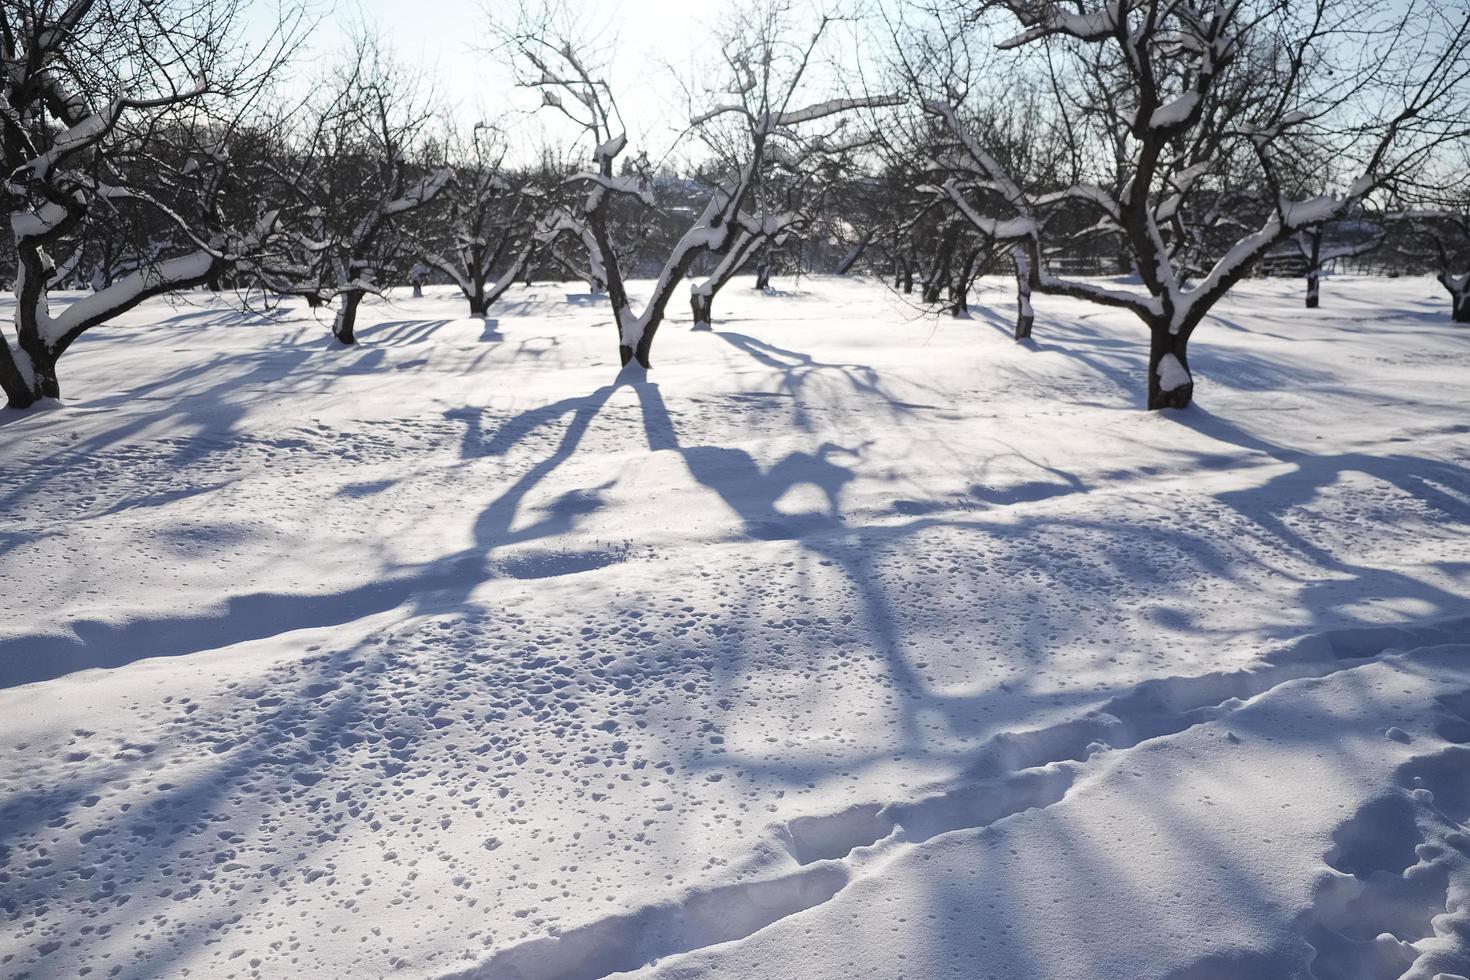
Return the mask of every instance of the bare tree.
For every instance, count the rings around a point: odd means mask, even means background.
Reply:
[[[1401,263],[1415,269],[1429,269],[1450,295],[1452,320],[1459,323],[1470,323],[1470,140],[1448,149],[1418,186],[1406,190],[1393,203],[1397,206],[1384,216],[1390,250]]]
[[[1320,281],[1323,274],[1333,268],[1338,261],[1370,254],[1381,246],[1385,239],[1385,232],[1382,226],[1359,216],[1348,216],[1319,224],[1300,231],[1290,239],[1290,244],[1305,263],[1306,293],[1305,306],[1311,310],[1320,306]]]
[[[804,44],[779,41],[787,10],[777,3],[744,20],[751,33],[748,45],[727,49],[728,91],[709,92],[712,105],[691,120],[690,129],[712,126],[727,119],[738,120],[746,146],[733,170],[723,174],[694,220],[670,246],[658,270],[653,289],[641,310],[634,310],[628,294],[624,268],[613,242],[615,202],[637,203],[648,209],[656,208],[653,167],[642,154],[617,173],[616,163],[627,147],[625,127],[603,69],[564,32],[558,32],[547,20],[519,27],[507,37],[528,69],[522,82],[540,91],[545,105],[566,116],[594,145],[591,168],[569,176],[568,183],[586,192],[574,205],[555,214],[554,227],[588,240],[589,265],[602,271],[617,327],[620,361],[648,368],[653,341],[671,296],[701,255],[727,256],[753,226],[740,216],[758,201],[757,192],[774,148],[801,143],[806,128],[852,108],[881,101],[869,98],[835,99],[797,108],[799,86],[830,20],[824,16]],[[750,53],[764,50],[770,56],[763,62]],[[765,214],[754,218],[764,228]]]
[[[1391,17],[1373,4],[1320,0],[1300,6],[1242,0],[1221,4],[1155,1],[1087,3],[1075,8],[1049,2],[1002,0],[994,6],[1023,30],[1000,44],[1002,51],[1044,46],[1048,55],[1070,66],[1052,89],[1057,108],[1050,121],[1077,132],[1085,130],[1089,114],[1126,143],[1113,160],[1122,170],[1110,176],[1094,140],[1090,156],[1093,177],[1040,193],[1022,187],[989,149],[987,133],[966,128],[955,104],[935,101],[928,108],[951,129],[973,179],[988,192],[987,205],[961,211],[986,233],[1024,246],[1032,289],[1130,310],[1149,328],[1148,408],[1185,407],[1193,397],[1187,342],[1210,308],[1272,248],[1298,233],[1349,213],[1377,191],[1411,176],[1438,147],[1467,134],[1465,84],[1470,68],[1470,16],[1418,4]],[[1040,213],[1062,201],[1084,202],[1126,248],[1144,291],[1052,274],[1043,260],[1044,223]],[[1239,237],[1193,282],[1192,237],[1182,216],[1203,202],[1219,202],[1223,188],[1210,177],[1225,161],[1250,160],[1272,206],[1264,221]],[[1328,146],[1356,175],[1337,191],[1294,200],[1286,191],[1278,162],[1305,142]],[[1389,99],[1396,107],[1386,112],[1370,112]]]
[[[745,180],[747,186],[743,201],[733,215],[733,235],[709,250],[713,263],[705,276],[691,286],[690,299],[695,329],[709,329],[714,297],[747,264],[755,262],[755,290],[768,290],[777,254],[815,222],[829,196],[853,171],[852,155],[872,145],[873,134],[855,125],[852,110],[893,104],[896,99],[880,97],[828,101],[797,112],[790,111],[807,77],[814,51],[829,26],[825,17],[804,45],[791,43],[790,9],[781,3],[736,12],[715,35],[723,56],[723,75],[712,83],[703,69],[697,82],[685,85],[693,135],[706,156],[704,181],[732,190]]]
[[[481,123],[474,126],[468,141],[449,138],[451,178],[433,206],[423,210],[413,227],[422,261],[450,279],[469,302],[471,316],[483,317],[515,280],[524,276],[534,254],[537,211],[543,206],[544,194],[533,182],[530,174],[516,174],[504,165],[505,147],[494,127]]]
[[[293,148],[277,172],[286,195],[282,210],[297,242],[292,261],[263,269],[262,283],[278,292],[305,296],[313,306],[336,301],[332,333],[342,345],[356,344],[355,320],[360,301],[402,277],[416,257],[405,225],[406,216],[434,200],[452,176],[449,167],[431,168],[417,156],[434,109],[433,94],[424,91],[418,77],[395,62],[375,37],[360,33],[329,77],[296,115],[301,119]]]
[[[1394,223],[1407,240],[1400,249],[1409,253],[1415,264],[1432,268],[1438,281],[1451,296],[1451,318],[1457,323],[1470,323],[1470,195],[1458,203],[1447,202],[1433,208],[1412,210],[1396,216]]]
[[[228,143],[251,99],[284,61],[296,20],[283,17],[281,34],[250,53],[227,44],[237,24],[237,0],[31,0],[0,5],[0,55],[5,65],[0,133],[7,179],[3,190],[14,240],[16,276],[13,342],[0,330],[0,383],[12,408],[61,395],[56,362],[82,334],[152,297],[210,282],[228,268],[261,254],[275,218],[252,207],[233,211],[223,190],[230,170]],[[148,245],[125,258],[107,252],[122,242],[121,235],[96,248],[102,271],[94,291],[53,315],[47,297],[60,272],[50,250],[67,247],[80,258],[88,252],[87,232],[109,222],[143,229]]]

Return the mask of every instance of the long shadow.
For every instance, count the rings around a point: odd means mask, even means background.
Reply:
[[[541,577],[559,570],[583,570],[623,558],[614,551],[548,556],[543,562],[497,567],[492,557],[497,548],[562,534],[599,507],[602,487],[570,492],[551,504],[547,518],[514,532],[511,527],[528,494],[573,454],[597,414],[623,381],[585,396],[574,397],[528,411],[505,427],[511,431],[503,440],[489,439],[495,453],[503,453],[533,429],[570,417],[566,430],[553,452],[533,465],[480,513],[473,525],[473,546],[422,565],[389,567],[382,579],[354,588],[326,594],[255,593],[230,597],[220,610],[186,616],[140,620],[118,624],[82,619],[71,624],[71,636],[21,636],[0,640],[0,689],[52,679],[86,668],[113,668],[151,657],[173,657],[306,628],[340,625],[411,602],[438,604],[460,601],[483,581],[497,576]],[[465,455],[481,455],[484,443],[479,412],[449,413],[466,424]]]
[[[166,736],[151,744],[128,744],[108,761],[95,761],[86,772],[62,773],[60,785],[8,794],[0,802],[0,858],[12,846],[33,854],[64,834],[64,862],[34,861],[9,880],[0,909],[15,924],[22,915],[53,921],[62,913],[64,940],[93,933],[90,946],[112,952],[113,976],[145,978],[173,974],[174,966],[202,954],[230,924],[225,908],[264,906],[274,892],[329,873],[330,863],[316,859],[372,800],[356,798],[345,809],[336,774],[371,768],[381,776],[367,791],[388,802],[397,776],[415,764],[415,748],[439,731],[430,722],[437,709],[426,692],[414,712],[383,696],[397,673],[414,669],[413,658],[363,645],[295,662],[305,670],[274,669],[254,691],[236,692],[228,718],[182,710],[147,732]],[[147,950],[111,947],[110,928],[138,918],[151,920]],[[247,930],[236,938],[258,956],[269,952]],[[150,793],[146,785],[161,767],[175,779]],[[48,947],[42,944],[35,968],[44,971]],[[78,732],[84,745],[93,733]],[[117,807],[114,795],[130,803]]]
[[[1464,603],[1462,597],[1398,571],[1355,564],[1343,554],[1315,543],[1283,518],[1293,508],[1308,503],[1346,473],[1361,473],[1391,486],[1436,511],[1450,524],[1470,523],[1470,469],[1448,461],[1417,455],[1350,453],[1316,454],[1284,447],[1249,432],[1197,405],[1175,417],[1176,422],[1205,436],[1269,458],[1292,467],[1259,486],[1214,494],[1219,500],[1300,555],[1308,556],[1318,567],[1343,573],[1360,583],[1372,582],[1370,593],[1376,598],[1404,597],[1425,600],[1438,609],[1453,609]]]
[[[823,529],[841,526],[840,497],[843,487],[855,476],[852,470],[833,461],[833,456],[856,456],[856,451],[825,442],[814,453],[792,452],[766,470],[744,450],[714,446],[685,447],[680,444],[672,421],[657,384],[637,378],[629,382],[638,394],[646,439],[650,451],[673,450],[680,454],[695,481],[715,491],[741,519],[748,535],[765,540],[797,538],[818,527]],[[802,485],[814,486],[827,502],[828,510],[789,514],[777,510],[776,503],[792,489]]]
[[[454,321],[447,319],[432,319],[430,320],[404,320],[386,321],[365,326],[357,332],[359,340],[374,346],[396,347],[407,346],[428,341],[445,326]]]
[[[810,381],[835,374],[848,382],[856,393],[875,398],[896,414],[905,414],[917,410],[941,410],[945,406],[906,402],[886,389],[877,370],[869,365],[822,362],[803,352],[781,347],[745,334],[723,330],[713,334],[749,356],[760,365],[780,372],[780,389],[794,398],[794,423],[802,430],[811,430],[810,418],[805,414],[803,394]]]
[[[827,442],[816,453],[792,452],[766,469],[742,449],[682,445],[657,383],[634,379],[649,449],[678,451],[694,481],[714,491],[740,519],[746,535],[757,540],[796,540],[803,549],[842,570],[856,595],[863,613],[865,641],[880,653],[896,688],[915,697],[916,705],[903,713],[901,744],[910,747],[922,744],[920,709],[939,709],[956,732],[974,727],[989,702],[1015,697],[1009,688],[993,689],[982,694],[950,697],[925,691],[928,686],[903,650],[902,629],[875,563],[895,540],[935,526],[985,530],[981,525],[954,520],[922,519],[897,528],[849,528],[841,514],[841,494],[855,472],[833,461],[834,456],[859,454]],[[801,484],[815,487],[827,502],[827,510],[794,515],[778,511],[775,505],[790,489]],[[746,766],[768,771],[760,760],[745,760]],[[792,759],[777,762],[776,769],[793,770]]]

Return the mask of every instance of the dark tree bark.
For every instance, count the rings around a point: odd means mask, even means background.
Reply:
[[[348,290],[340,294],[341,303],[333,323],[333,334],[342,345],[352,345],[356,343],[355,330],[355,319],[359,305],[365,293],[360,290]]]
[[[1017,283],[1017,316],[1014,337],[1017,341],[1028,339],[1032,336],[1034,317],[1031,301],[1031,287],[1028,260],[1023,249],[1013,249],[1013,258]]]
[[[976,246],[971,249],[959,267],[958,273],[951,281],[950,290],[951,316],[958,318],[968,314],[969,310],[968,299],[971,287],[977,275],[984,250],[983,246]]]
[[[1308,259],[1306,308],[1314,309],[1319,307],[1321,249],[1323,230],[1319,227],[1309,232],[1310,244]]]
[[[143,301],[162,294],[206,284],[211,276],[217,274],[219,259],[203,252],[166,260],[119,279],[116,284],[73,304],[57,316],[46,314],[50,260],[37,239],[23,239],[17,243],[18,275],[14,319],[17,353],[0,334],[0,383],[10,408],[26,408],[45,398],[61,397],[56,363],[82,333],[131,309]]]
[[[755,271],[755,282],[753,288],[762,291],[770,290],[770,277],[772,268],[772,264],[769,258],[763,256],[761,260],[757,265]]]
[[[712,330],[711,320],[712,316],[712,296],[694,291],[691,295],[691,308],[694,322],[693,329],[700,331]]]
[[[849,252],[839,262],[833,273],[839,276],[847,275],[866,250],[873,236],[871,232],[866,232]]]
[[[908,257],[900,255],[894,258],[895,270],[895,288],[900,289],[906,294],[911,294],[914,286],[914,272],[913,265]]]
[[[1151,340],[1148,367],[1148,410],[1157,410],[1169,408],[1180,409],[1188,407],[1191,402],[1194,387],[1188,364],[1187,352],[1188,336],[1171,333],[1166,326],[1157,325],[1151,326]]]
[[[923,281],[921,296],[922,301],[927,304],[937,303],[940,299],[941,292],[949,282],[953,259],[962,226],[959,221],[951,221],[945,227],[935,255],[934,262]]]

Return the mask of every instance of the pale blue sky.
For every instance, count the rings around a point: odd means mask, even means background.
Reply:
[[[471,121],[485,117],[535,135],[539,126],[555,127],[552,117],[523,118],[539,101],[533,96],[512,91],[511,73],[504,57],[488,54],[487,11],[505,10],[507,18],[514,16],[514,5],[494,0],[316,0],[323,14],[297,73],[309,77],[345,46],[353,24],[359,19],[379,32],[403,63],[422,66],[435,80],[443,101],[454,106],[461,119]],[[689,65],[703,30],[733,5],[734,0],[627,0],[616,3],[583,2],[587,25],[596,36],[605,38],[615,31],[619,39],[612,75],[634,142],[667,143],[667,130],[683,114],[672,102],[666,64]],[[254,3],[250,16],[259,23],[272,19],[270,2]]]

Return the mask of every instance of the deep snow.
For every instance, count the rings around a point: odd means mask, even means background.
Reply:
[[[485,321],[466,319],[451,287],[362,309],[359,348],[340,350],[302,307],[242,315],[199,294],[193,307],[152,303],[85,337],[62,362],[66,408],[0,416],[0,974],[7,976],[377,976],[599,977],[635,968],[670,977],[1374,977],[1468,973],[1470,747],[1470,332],[1453,324],[1434,281],[1333,278],[1309,312],[1297,281],[1251,281],[1220,305],[1190,345],[1198,405],[1184,413],[1142,413],[1147,335],[1127,314],[1041,296],[1033,345],[1015,345],[1005,284],[987,284],[973,320],[925,319],[876,282],[788,279],[770,296],[732,285],[716,299],[714,333],[690,332],[686,313],[661,328],[648,378],[618,377],[611,311],[573,286],[514,287]]]

